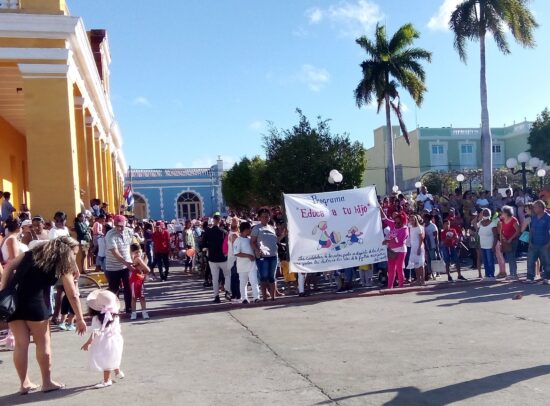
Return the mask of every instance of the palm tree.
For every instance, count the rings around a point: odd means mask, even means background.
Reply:
[[[466,40],[480,40],[480,87],[481,109],[481,132],[483,183],[486,190],[493,190],[492,172],[493,168],[492,141],[490,128],[487,97],[485,41],[487,33],[491,33],[500,51],[505,54],[511,53],[505,35],[506,27],[511,32],[515,40],[524,47],[532,48],[535,44],[533,32],[538,25],[533,15],[527,7],[528,0],[465,0],[457,6],[450,17],[449,26],[455,35],[454,46],[463,62],[466,62]]]
[[[410,22],[399,28],[388,42],[385,26],[381,25],[376,26],[374,42],[365,36],[356,39],[356,43],[364,49],[369,58],[360,64],[362,71],[362,78],[354,93],[357,106],[367,105],[376,100],[378,114],[384,104],[386,115],[387,158],[386,183],[386,190],[387,194],[396,183],[395,172],[394,139],[392,132],[391,117],[392,108],[396,114],[403,134],[409,144],[408,133],[401,114],[398,87],[402,87],[410,94],[417,106],[421,105],[426,88],[425,83],[425,72],[420,62],[425,60],[431,63],[431,53],[423,49],[412,47],[413,41],[421,36]]]

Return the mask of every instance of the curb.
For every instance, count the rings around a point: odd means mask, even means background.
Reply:
[[[464,282],[441,282],[435,285],[431,285],[423,287],[409,287],[389,289],[377,289],[369,291],[354,292],[339,294],[333,292],[327,293],[321,293],[303,297],[296,296],[286,297],[280,297],[273,301],[269,300],[264,302],[244,304],[238,303],[230,303],[212,304],[200,306],[180,308],[154,309],[148,309],[148,313],[152,318],[156,316],[162,317],[196,315],[200,314],[221,312],[251,308],[282,306],[290,306],[299,305],[303,303],[318,303],[343,299],[366,297],[373,297],[420,292],[427,292],[460,288],[467,286],[491,285],[509,282],[473,280]],[[127,321],[130,317],[121,317]]]

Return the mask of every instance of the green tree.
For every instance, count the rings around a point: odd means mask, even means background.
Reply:
[[[301,109],[296,109],[299,116],[299,123],[290,129],[278,129],[271,124],[267,134],[264,138],[264,145],[266,152],[266,162],[265,177],[263,181],[263,191],[272,203],[280,202],[281,193],[305,193],[335,190],[336,186],[329,184],[327,179],[331,170],[336,168],[343,176],[343,180],[339,187],[343,189],[361,185],[362,177],[365,167],[365,153],[363,145],[358,142],[351,142],[348,135],[331,134],[328,120],[322,120],[319,116],[316,127],[312,127],[307,117],[302,114]]]
[[[483,164],[483,183],[486,190],[493,190],[492,169],[493,171],[492,142],[489,120],[486,75],[486,48],[485,40],[488,33],[492,35],[500,51],[505,54],[510,54],[510,49],[505,34],[505,29],[509,30],[516,41],[524,47],[535,47],[533,32],[538,25],[527,6],[528,0],[465,0],[457,6],[450,17],[449,26],[455,35],[454,46],[463,62],[467,60],[466,47],[466,40],[474,40],[480,42],[480,88],[481,110],[481,137]]]
[[[546,107],[537,117],[531,128],[528,140],[530,147],[529,151],[532,155],[537,157],[546,163],[550,163],[550,111]]]
[[[265,197],[261,184],[264,177],[266,164],[264,160],[257,156],[251,159],[245,157],[239,162],[234,164],[232,168],[225,173],[222,183],[222,192],[225,200],[230,207],[237,209],[259,206],[268,203]]]
[[[396,181],[395,171],[394,140],[391,123],[391,110],[393,109],[397,116],[402,131],[408,143],[408,133],[401,114],[398,87],[403,87],[411,96],[416,104],[420,107],[426,90],[425,81],[425,72],[421,64],[422,60],[431,62],[431,53],[423,49],[411,47],[415,39],[419,38],[420,34],[412,24],[404,24],[388,42],[385,26],[377,25],[374,40],[369,39],[365,35],[355,40],[365,51],[369,58],[361,63],[362,78],[354,92],[357,106],[367,105],[374,100],[377,102],[377,112],[380,112],[382,105],[385,105],[386,120],[387,152],[386,190],[388,194]]]

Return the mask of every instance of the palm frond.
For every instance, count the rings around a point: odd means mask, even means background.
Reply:
[[[392,37],[388,45],[389,52],[393,54],[405,48],[413,43],[415,39],[419,38],[420,34],[411,23],[407,23],[399,28],[396,32]]]
[[[458,53],[460,58],[463,62],[467,62],[466,43],[467,40],[472,40],[479,39],[479,18],[476,11],[477,0],[466,0],[458,5],[451,15],[449,22],[449,28],[455,33],[454,46]]]

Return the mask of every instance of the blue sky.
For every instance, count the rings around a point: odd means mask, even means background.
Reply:
[[[211,165],[220,154],[228,166],[244,156],[263,155],[262,138],[269,120],[277,127],[288,128],[297,122],[296,107],[300,108],[313,122],[318,115],[330,119],[333,132],[345,132],[368,147],[372,146],[374,129],[384,124],[384,113],[377,115],[374,106],[357,109],[352,93],[361,77],[359,64],[366,57],[354,40],[361,35],[373,36],[377,20],[387,25],[390,34],[404,23],[411,22],[422,32],[417,44],[433,52],[433,62],[426,66],[428,92],[421,108],[415,108],[411,99],[403,95],[405,117],[409,130],[419,126],[478,127],[480,122],[479,79],[479,44],[470,42],[468,65],[462,64],[452,46],[453,36],[446,28],[449,13],[459,0],[347,0],[339,1],[317,0],[284,1],[276,0],[169,0],[157,1],[135,0],[68,0],[72,15],[81,16],[87,29],[104,28],[108,30],[111,52],[111,93],[114,110],[124,138],[124,150],[128,164],[135,168],[202,167]],[[524,50],[510,39],[512,54],[507,56],[499,53],[491,39],[487,51],[490,126],[511,125],[514,121],[533,120],[544,107],[549,106],[550,82],[547,75],[550,58],[550,36],[550,1],[537,0],[530,3],[540,27],[536,32],[537,48]]]

